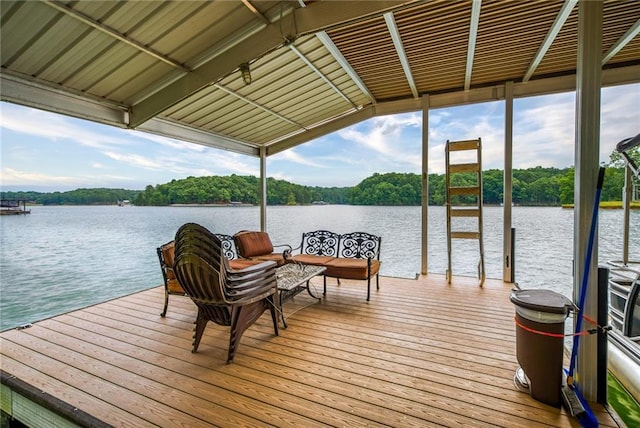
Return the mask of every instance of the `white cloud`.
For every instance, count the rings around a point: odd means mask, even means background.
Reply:
[[[297,164],[315,168],[324,168],[329,167],[309,157],[306,157],[298,153],[295,148],[291,148],[272,156],[268,158],[270,162],[280,161],[285,162],[291,162]]]
[[[191,143],[162,136],[153,134],[147,132],[134,130],[121,130],[134,138],[142,139],[173,149],[181,151],[188,150],[186,151],[203,152],[207,150],[206,146],[199,144]]]
[[[421,115],[416,113],[400,115],[377,117],[358,125],[337,132],[340,138],[346,141],[356,143],[352,160],[361,164],[366,163],[365,168],[373,167],[375,172],[385,169],[401,172],[420,169],[421,161],[420,149]]]
[[[601,146],[600,157],[601,161],[608,161],[611,153],[615,148],[616,144],[623,139],[637,135],[640,131],[640,84],[608,88],[604,90],[602,96],[601,121],[601,129],[600,142]]]
[[[573,164],[573,148],[575,136],[575,102],[574,93],[542,97],[543,99],[518,101],[524,103],[525,109],[517,108],[515,113],[513,145],[514,167],[519,168],[528,168],[538,166],[547,166],[566,167]],[[526,101],[530,101],[535,105],[531,107],[526,107]]]
[[[155,170],[161,170],[165,169],[165,164],[161,160],[130,153],[125,154],[108,151],[105,151],[104,154],[108,157],[112,159],[129,165],[146,169]]]
[[[10,168],[2,168],[0,176],[0,181],[3,186],[28,185],[52,185],[52,184],[65,186],[72,185],[89,185],[95,177],[61,176],[15,170]]]
[[[3,103],[2,108],[2,119],[0,123],[0,127],[19,133],[57,141],[62,140],[71,141],[84,146],[96,148],[105,148],[130,144],[131,142],[123,138],[118,138],[104,132],[94,131],[90,126],[84,126],[84,122],[70,119],[64,116],[34,109],[25,108]]]

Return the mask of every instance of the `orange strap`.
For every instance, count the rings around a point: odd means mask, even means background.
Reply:
[[[528,327],[518,321],[517,317],[514,317],[516,325],[524,330],[532,333],[550,337],[559,338],[563,338],[569,336],[581,336],[586,335],[592,333],[589,331],[583,331],[578,333],[566,334],[545,332]],[[583,314],[583,318],[587,321],[599,327],[595,321],[589,317]]]

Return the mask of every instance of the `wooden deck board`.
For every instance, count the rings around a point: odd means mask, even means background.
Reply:
[[[541,426],[579,426],[564,410],[547,406],[514,389],[513,376],[516,367],[513,307],[509,300],[509,285],[490,280],[481,290],[473,279],[456,278],[451,286],[440,276],[416,279],[381,278],[381,289],[372,293],[371,301],[366,303],[363,282],[330,282],[327,296],[320,302],[302,294],[284,306],[289,326],[276,337],[268,313],[244,333],[233,364],[225,364],[229,337],[228,329],[209,323],[197,354],[190,353],[196,308],[187,297],[171,296],[167,317],[159,317],[164,294],[160,287],[35,323],[32,328],[1,332],[2,370],[114,426],[479,426],[530,427]],[[595,408],[602,426],[617,426],[602,407]],[[315,287],[321,291],[321,280],[315,280]]]

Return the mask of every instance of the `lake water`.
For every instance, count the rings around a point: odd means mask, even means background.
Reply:
[[[155,248],[172,239],[177,229],[186,222],[197,222],[215,232],[231,234],[244,229],[259,230],[259,207],[131,207],[101,206],[45,207],[35,206],[30,215],[0,216],[0,331],[162,284],[162,280]],[[274,244],[287,243],[298,247],[302,232],[321,229],[338,232],[365,231],[382,236],[382,275],[412,278],[420,271],[420,207],[381,207],[326,205],[317,206],[269,207],[267,211],[268,230]],[[522,288],[551,288],[570,297],[572,292],[572,235],[573,211],[559,208],[513,207],[513,225],[516,229],[516,280]],[[502,278],[502,207],[484,207],[485,257],[487,278]],[[447,265],[445,207],[429,207],[429,273],[444,273]],[[622,210],[601,210],[599,221],[600,240],[599,253],[601,261],[622,258]],[[478,259],[477,241],[453,241],[453,274],[476,276]],[[634,210],[631,219],[631,257],[640,260],[640,211]]]

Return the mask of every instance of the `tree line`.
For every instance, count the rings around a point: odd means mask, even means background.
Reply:
[[[555,206],[574,203],[574,181],[575,171],[573,167],[563,169],[537,167],[533,168],[513,170],[512,185],[512,199],[514,204],[532,206]],[[363,205],[420,205],[422,192],[420,175],[411,173],[402,174],[389,173],[387,174],[375,174],[362,181],[349,192],[349,203]],[[503,191],[504,175],[502,170],[490,169],[482,173],[483,203],[489,205],[500,205],[503,201]],[[607,167],[601,197],[602,201],[621,201],[624,182],[624,169],[617,167]],[[444,205],[446,196],[446,184],[444,174],[429,174],[428,180],[429,196],[429,205]],[[472,186],[477,183],[474,174],[457,174],[455,186]]]
[[[1,199],[24,200],[34,204],[49,205],[114,205],[123,200],[128,200],[133,202],[141,192],[140,190],[133,190],[106,188],[81,188],[63,192],[51,192],[17,191],[1,192]]]
[[[190,177],[154,186],[148,185],[144,190],[106,189],[77,189],[72,191],[47,193],[31,192],[2,192],[2,199],[25,199],[33,203],[48,205],[110,205],[127,198],[136,205],[161,206],[176,204],[229,204],[233,203],[256,204],[260,203],[260,179],[254,176],[234,175],[227,176]],[[331,204],[376,205],[421,205],[422,185],[420,173],[376,173],[352,187],[319,187],[305,186],[267,177],[267,205],[285,205],[308,204],[321,201]],[[563,169],[536,167],[525,169],[514,169],[513,174],[513,202],[518,205],[554,206],[573,203],[575,169],[571,167]],[[621,201],[624,180],[624,167],[613,161],[607,168],[601,196],[602,201]],[[488,205],[497,205],[503,202],[503,171],[498,169],[483,170],[483,202]],[[429,205],[443,205],[445,201],[445,174],[429,174]],[[475,176],[459,174],[455,186],[471,185],[475,184]]]

